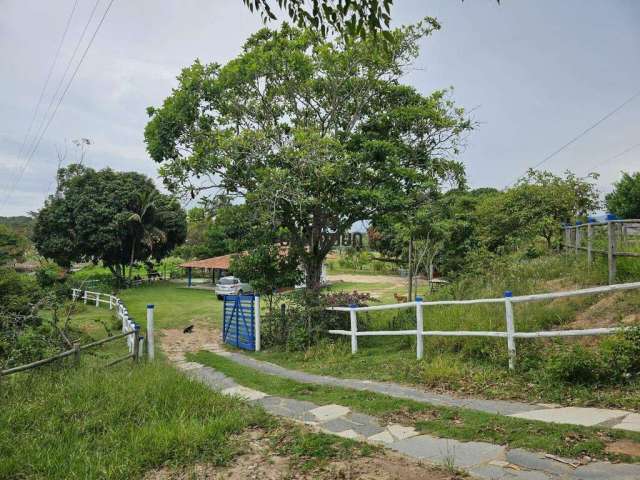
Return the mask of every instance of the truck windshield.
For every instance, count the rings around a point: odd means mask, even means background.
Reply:
[[[232,285],[236,283],[236,279],[230,278],[221,278],[219,282],[220,285]]]

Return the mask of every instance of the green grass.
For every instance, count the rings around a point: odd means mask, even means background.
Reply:
[[[121,291],[118,295],[123,301],[127,307],[131,316],[142,325],[146,325],[146,304],[155,304],[154,321],[157,329],[166,328],[175,328],[187,326],[195,321],[202,321],[216,325],[221,325],[222,302],[217,299],[213,291],[206,290],[190,289],[180,284],[169,282],[159,282],[155,284],[146,285]]]
[[[140,365],[133,368],[128,364],[97,371],[90,367],[64,370],[41,370],[36,373],[6,380],[1,391],[0,428],[0,478],[48,478],[73,479],[106,478],[119,479],[138,478],[146,470],[163,465],[181,465],[198,461],[205,461],[220,465],[227,463],[240,446],[233,436],[252,426],[268,426],[270,421],[261,410],[213,392],[161,363],[153,365]]]
[[[507,417],[471,410],[434,406],[409,400],[405,400],[371,392],[296,382],[292,380],[256,372],[252,369],[210,352],[199,352],[188,356],[192,360],[211,366],[236,380],[240,384],[274,395],[310,401],[320,405],[339,404],[393,422],[412,423],[422,432],[463,441],[483,441],[505,445],[515,448],[523,448],[572,457],[586,454],[595,458],[614,458],[627,461],[640,461],[640,458],[605,454],[606,443],[614,440],[627,439],[640,443],[640,433],[600,428],[592,428],[569,425],[552,424]]]

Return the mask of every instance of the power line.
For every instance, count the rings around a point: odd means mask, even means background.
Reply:
[[[591,164],[592,165],[586,168],[589,169],[596,167],[594,166],[601,166],[625,155],[631,151],[639,147],[640,147],[640,143],[636,143],[615,155],[604,160],[600,162],[596,162]]]
[[[19,162],[27,145],[27,141],[32,130],[49,82],[57,64],[61,51],[78,4],[78,0],[75,0],[65,25],[62,36],[55,53],[54,58],[50,66],[33,113],[28,127],[17,155],[18,162]],[[6,186],[5,193],[10,187],[11,186]]]
[[[76,44],[71,56],[52,96],[49,104],[38,129],[37,132],[41,132],[58,96],[60,90],[63,85],[66,78],[84,38],[88,28],[94,16],[98,6],[101,0],[96,0],[79,38]],[[38,138],[38,134],[35,135],[34,141]],[[29,148],[29,149],[30,151],[33,145]]]
[[[15,187],[20,181],[27,167],[37,150],[43,138],[56,115],[58,110],[79,70],[103,23],[115,0],[110,0],[83,53],[70,78],[55,107],[44,128],[38,138],[34,146],[31,150],[23,168],[17,180],[13,183],[11,192],[5,200],[4,205],[15,189]]]
[[[558,154],[584,136],[599,125],[615,114],[640,95],[640,89],[622,103],[595,122],[552,153],[548,155],[530,169],[536,169]],[[508,184],[511,185],[517,181],[522,175],[526,174],[526,170],[523,174],[517,177]]]

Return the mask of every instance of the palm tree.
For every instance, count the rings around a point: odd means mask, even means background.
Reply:
[[[136,245],[140,243],[148,248],[149,252],[153,252],[154,247],[167,241],[166,233],[160,229],[155,224],[155,220],[164,213],[157,204],[158,196],[158,192],[152,190],[139,192],[136,205],[132,210],[127,220],[131,233],[131,243],[129,273],[129,280],[131,280],[133,265],[135,261]]]

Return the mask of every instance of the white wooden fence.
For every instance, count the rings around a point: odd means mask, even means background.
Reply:
[[[527,332],[517,332],[513,309],[513,303],[522,303],[627,290],[640,288],[640,282],[628,283],[576,290],[519,296],[512,296],[511,292],[505,292],[504,298],[494,298],[463,300],[449,300],[424,302],[419,296],[416,301],[397,304],[391,304],[362,307],[353,306],[345,307],[330,307],[326,310],[348,312],[350,316],[350,330],[328,330],[332,334],[351,336],[351,344],[352,354],[358,353],[358,336],[392,336],[405,335],[416,336],[416,351],[418,360],[424,357],[424,336],[450,336],[454,337],[467,336],[497,337],[506,338],[509,356],[509,368],[514,370],[516,358],[516,338],[522,338],[588,336],[611,334],[629,327],[616,327],[573,330],[562,330]],[[434,306],[484,304],[501,303],[505,305],[505,331],[442,331],[424,330],[425,319],[424,308]],[[357,312],[364,312],[415,308],[416,314],[416,330],[379,331],[359,331],[357,324]],[[428,323],[428,314],[425,321]]]
[[[76,289],[72,289],[72,301],[82,300],[84,304],[91,304],[98,307],[102,304],[108,304],[110,310],[116,309],[116,314],[121,321],[122,325],[122,333],[140,330],[140,325],[136,323],[129,313],[125,305],[117,296],[105,293]],[[154,312],[154,305],[150,304],[147,307],[147,327],[146,336],[140,336],[140,341],[139,345],[135,345],[134,335],[129,335],[125,337],[127,343],[128,349],[131,354],[136,353],[140,357],[144,356],[144,347],[146,339],[148,351],[148,360],[154,360],[154,331],[153,333],[154,324],[153,318]]]

